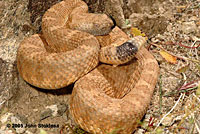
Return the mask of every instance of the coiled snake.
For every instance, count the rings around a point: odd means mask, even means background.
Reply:
[[[25,39],[19,46],[17,56],[17,64],[18,70],[23,79],[36,87],[48,89],[58,89],[66,86],[76,81],[72,94],[70,102],[70,112],[76,122],[84,129],[93,133],[103,134],[115,130],[119,133],[127,134],[133,132],[137,126],[137,122],[144,114],[149,104],[157,80],[159,69],[155,59],[143,46],[145,39],[139,36],[131,39],[117,27],[113,27],[113,23],[110,18],[103,14],[98,14],[88,13],[88,7],[82,0],[65,0],[51,7],[44,15],[42,21],[42,29],[43,35],[36,34]],[[107,63],[98,66],[99,62]],[[115,64],[119,66],[115,67],[109,64]],[[133,58],[137,51],[136,58]]]

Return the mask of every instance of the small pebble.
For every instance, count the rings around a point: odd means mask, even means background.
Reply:
[[[180,30],[184,32],[186,34],[192,33],[196,33],[197,31],[197,27],[194,21],[190,21],[192,22],[183,22],[181,26],[180,25]]]

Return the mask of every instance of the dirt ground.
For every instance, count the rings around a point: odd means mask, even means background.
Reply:
[[[196,134],[200,133],[200,50],[200,0],[144,0],[84,0],[89,6],[90,12],[106,13],[114,18],[119,26],[129,35],[138,34],[138,29],[149,38],[147,47],[159,63],[160,70],[160,74],[151,103],[146,114],[137,129],[134,133],[139,134],[147,133],[170,134]],[[21,41],[25,38],[35,33],[41,33],[41,22],[42,16],[47,9],[61,0],[0,0],[0,92],[0,134],[10,134],[19,133],[30,134],[34,133],[47,134],[69,134],[73,133],[80,134],[87,133],[79,128],[74,122],[69,113],[68,106],[69,98],[73,88],[73,84],[60,90],[50,91],[43,90],[32,86],[25,82],[19,75],[16,66],[16,59],[17,49]],[[47,126],[35,127],[36,124],[45,124]],[[28,124],[27,128],[21,127],[22,124]],[[131,28],[127,28],[130,24]],[[15,126],[11,126],[14,122]]]

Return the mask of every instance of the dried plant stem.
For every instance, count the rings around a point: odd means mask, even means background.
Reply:
[[[180,101],[181,98],[184,98],[185,93],[184,95],[182,92],[179,98],[175,104],[169,112],[163,116],[163,117],[157,125],[155,129],[154,128],[154,133],[156,130],[160,125],[165,118],[166,117],[172,112]]]
[[[160,96],[159,94],[160,98],[160,107],[159,111],[161,114],[162,106],[162,95],[163,97],[162,88],[162,78],[161,80],[162,76],[163,75],[160,75],[159,88]]]
[[[188,57],[178,56],[172,53],[167,51],[162,47],[156,44],[152,43],[150,43],[150,44],[159,48],[173,56],[179,58],[177,59],[181,59],[185,61],[189,61],[187,60],[192,61],[198,63],[200,63],[200,61],[194,59],[186,58]]]
[[[193,90],[197,89],[197,87],[191,87],[193,88],[189,88],[184,90],[179,90],[175,92],[170,92],[167,94],[163,96],[166,97],[170,96],[174,94],[187,92]]]

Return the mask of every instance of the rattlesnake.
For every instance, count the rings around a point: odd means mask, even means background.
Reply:
[[[97,133],[104,133],[121,128],[118,133],[131,133],[137,125],[136,120],[140,120],[145,112],[148,105],[154,89],[158,75],[159,69],[156,61],[153,57],[143,46],[145,42],[144,38],[139,36],[131,39],[117,27],[113,28],[113,23],[110,18],[103,14],[96,14],[88,13],[88,7],[82,0],[65,0],[51,7],[44,15],[42,19],[42,35],[36,34],[25,39],[19,46],[17,56],[17,67],[20,74],[24,80],[33,85],[40,88],[51,89],[56,89],[64,87],[76,81],[72,94],[70,105],[70,112],[76,122],[84,129],[90,132]],[[136,55],[137,59],[131,60],[139,48],[139,51]],[[99,61],[106,63],[98,66]],[[108,64],[115,64],[120,66],[115,67]],[[102,48],[100,50],[100,44]]]

